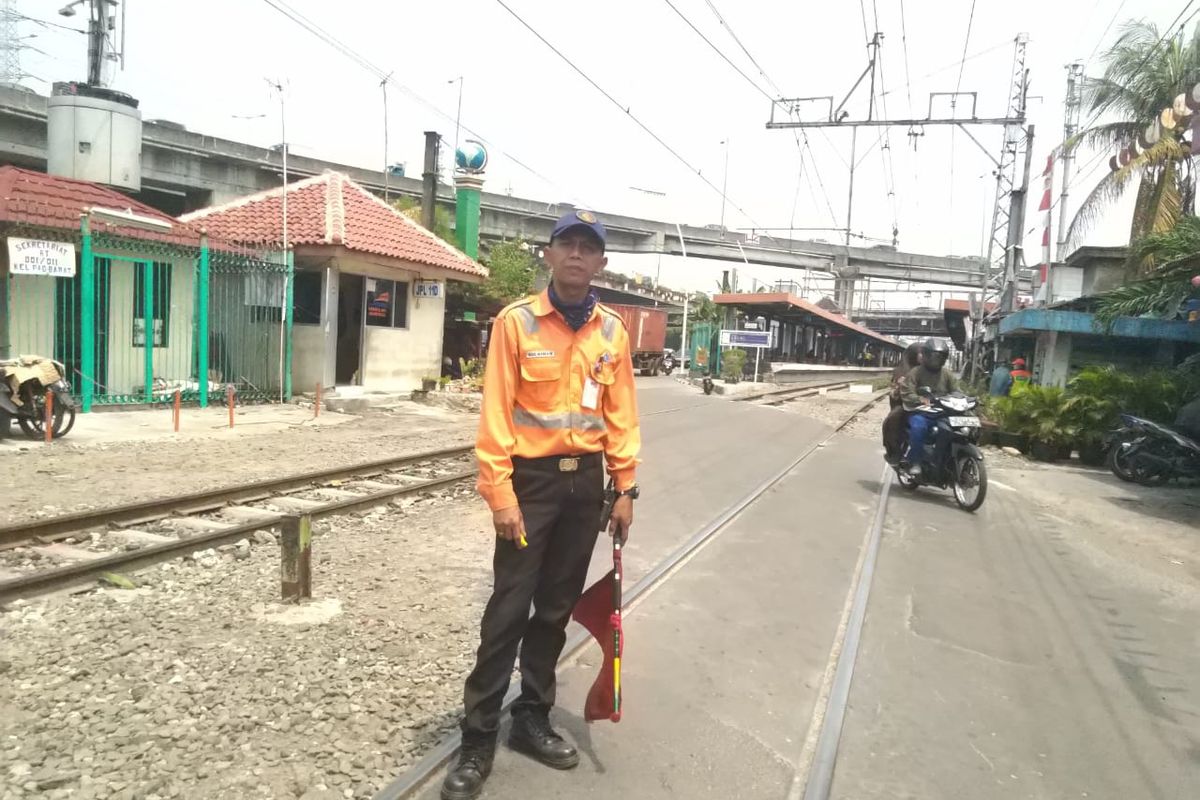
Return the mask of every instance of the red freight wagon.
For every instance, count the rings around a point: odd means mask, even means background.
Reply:
[[[641,370],[643,374],[657,375],[662,366],[664,356],[667,322],[667,311],[660,308],[604,303],[622,317],[628,330],[634,368]]]

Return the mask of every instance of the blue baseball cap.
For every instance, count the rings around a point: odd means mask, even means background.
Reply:
[[[584,228],[590,231],[605,245],[607,234],[605,228],[593,212],[585,210],[576,210],[567,213],[558,219],[551,235],[551,242],[569,230],[575,228]]]

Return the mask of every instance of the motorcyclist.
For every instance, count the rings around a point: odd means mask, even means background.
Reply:
[[[930,425],[930,418],[925,413],[913,413],[920,407],[930,405],[929,395],[940,396],[957,392],[960,388],[958,380],[945,366],[949,356],[949,348],[944,340],[930,338],[925,341],[921,349],[921,364],[912,370],[905,379],[901,389],[901,397],[904,409],[908,412],[909,448],[903,463],[910,476],[919,477],[921,473],[920,464],[925,441]],[[923,396],[921,389],[926,389],[927,393]]]
[[[885,449],[885,460],[893,465],[899,461],[902,454],[903,431],[907,424],[907,415],[902,405],[901,390],[907,375],[919,365],[921,345],[914,342],[906,348],[901,361],[893,371],[891,391],[889,398],[891,410],[882,424],[882,436]]]

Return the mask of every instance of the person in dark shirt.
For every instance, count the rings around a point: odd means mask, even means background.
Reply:
[[[902,405],[901,390],[904,380],[911,371],[919,365],[921,347],[920,343],[912,343],[906,349],[900,362],[895,366],[892,376],[891,392],[889,396],[891,410],[882,424],[882,436],[885,449],[885,459],[890,465],[898,462],[902,454],[903,436],[907,418],[907,414]]]
[[[929,399],[920,393],[920,389],[927,389],[934,397],[958,392],[960,388],[958,380],[945,365],[949,356],[949,349],[944,341],[930,338],[922,346],[921,365],[911,371],[904,381],[900,391],[904,410],[911,412],[929,403]],[[905,460],[906,469],[913,478],[920,477],[921,471],[920,462],[931,419],[925,414],[909,413],[909,448]]]

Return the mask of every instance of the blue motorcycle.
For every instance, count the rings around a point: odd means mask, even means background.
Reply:
[[[978,405],[977,399],[958,393],[942,396],[934,396],[923,388],[921,394],[929,399],[929,404],[909,413],[930,417],[929,433],[920,460],[918,476],[898,464],[893,465],[900,483],[906,489],[912,491],[923,485],[935,486],[942,489],[950,488],[959,507],[972,513],[983,504],[987,491],[987,475],[982,452],[978,446],[981,423],[975,411]],[[908,442],[904,441],[904,451],[908,449]]]

